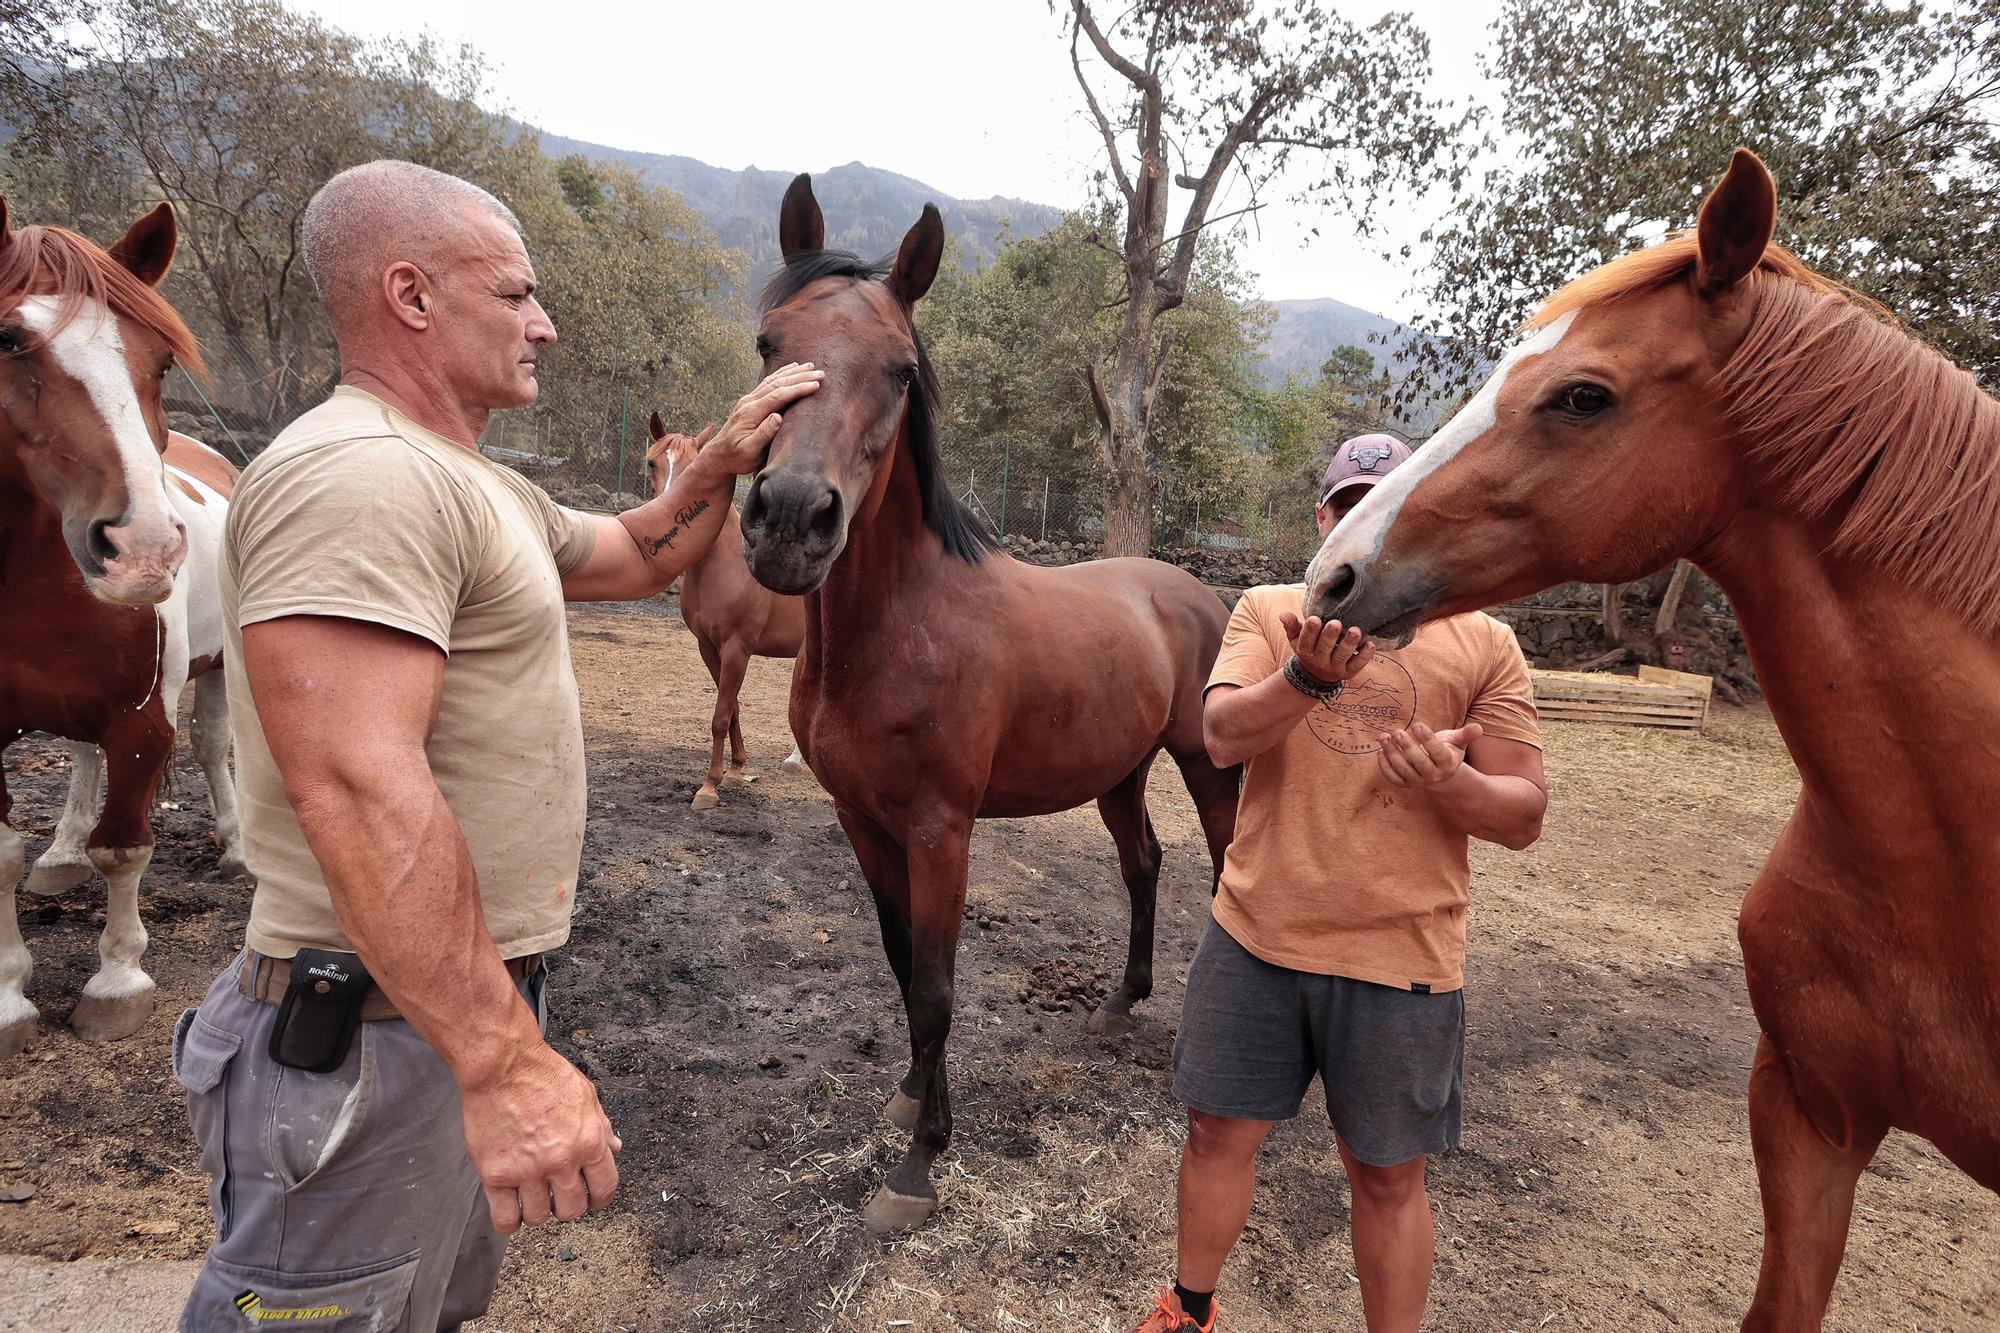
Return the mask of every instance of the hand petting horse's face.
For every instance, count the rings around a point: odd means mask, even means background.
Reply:
[[[176,228],[171,208],[164,204],[138,221],[108,255],[77,236],[50,227],[13,232],[0,199],[0,488],[27,492],[60,515],[64,540],[90,591],[103,600],[136,606],[157,603],[168,596],[187,549],[186,528],[167,500],[161,452],[167,433],[161,383],[176,361],[176,342],[193,354],[186,328],[150,290],[166,274],[175,248]]]
[[[924,393],[922,364],[912,321],[914,304],[929,290],[942,256],[945,235],[938,211],[929,205],[908,233],[883,281],[854,276],[826,276],[810,282],[767,312],[759,328],[758,349],[767,370],[791,362],[809,362],[826,373],[818,392],[788,408],[767,459],[745,499],[746,560],[759,581],[775,591],[800,595],[818,588],[845,546],[851,525],[870,519],[881,504],[894,468],[887,466],[913,394]],[[823,249],[824,226],[807,178],[799,177],[787,193],[780,219],[780,246],[787,259]]]

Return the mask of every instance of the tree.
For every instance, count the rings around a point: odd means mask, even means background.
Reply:
[[[1502,87],[1504,146],[1515,157],[1469,178],[1436,234],[1428,293],[1445,331],[1464,340],[1416,346],[1419,368],[1405,390],[1452,388],[1501,347],[1536,302],[1573,276],[1629,250],[1660,227],[1690,225],[1707,190],[1738,144],[1754,148],[1772,168],[1780,190],[1779,239],[1815,266],[1879,300],[1991,387],[2000,376],[2000,2],[1967,0],[1920,6],[1885,0],[1588,0],[1564,5],[1508,0],[1489,71]]]
[[[1342,205],[1364,204],[1393,186],[1419,191],[1443,171],[1440,154],[1448,138],[1436,104],[1418,92],[1429,73],[1429,43],[1404,15],[1390,15],[1364,30],[1310,0],[1282,0],[1263,14],[1252,0],[1138,0],[1106,24],[1089,0],[1068,0],[1064,18],[1076,80],[1105,152],[1105,179],[1122,211],[1120,325],[1113,349],[1087,363],[1105,493],[1106,549],[1113,554],[1144,554],[1150,545],[1151,493],[1148,465],[1154,415],[1174,336],[1159,321],[1186,300],[1205,231],[1254,209],[1297,154],[1310,154],[1320,168],[1300,194]],[[1243,189],[1250,203],[1224,214],[1217,203],[1231,187]],[[1178,218],[1170,220],[1172,187],[1190,192]]]
[[[96,235],[115,234],[141,206],[168,197],[180,213],[181,249],[166,292],[204,340],[233,415],[278,426],[330,389],[337,369],[331,335],[302,264],[297,227],[310,198],[330,175],[380,156],[412,160],[484,185],[518,214],[561,340],[545,361],[544,399],[526,418],[538,441],[587,465],[605,465],[626,394],[683,422],[719,414],[755,371],[750,330],[739,296],[745,268],[674,194],[645,187],[631,171],[544,157],[537,137],[478,105],[487,81],[479,53],[425,42],[364,42],[267,0],[0,0],[0,102],[15,133],[0,157],[0,181],[22,217],[62,222]]]
[[[256,417],[278,421],[329,389],[333,372],[330,342],[297,243],[299,221],[317,185],[345,166],[378,157],[400,157],[461,175],[505,196],[533,170],[541,155],[532,137],[513,137],[473,100],[485,87],[484,65],[471,49],[444,52],[428,41],[365,43],[267,0],[84,0],[62,6],[33,1],[0,19],[0,102],[18,122],[18,140],[9,149],[48,215],[101,234],[143,202],[171,199],[180,213],[180,250],[168,293],[208,344],[211,364]]]
[[[1009,238],[989,265],[970,275],[946,264],[926,300],[922,330],[945,389],[943,426],[953,454],[997,482],[1004,440],[1014,482],[1077,495],[1096,489],[1098,423],[1086,369],[1113,354],[1121,324],[1122,259],[1114,242],[1121,222],[1115,208],[1103,204],[1071,214],[1040,236]],[[1151,435],[1155,480],[1178,509],[1226,512],[1240,506],[1261,476],[1242,423],[1260,393],[1250,367],[1268,314],[1247,302],[1247,281],[1224,237],[1205,238],[1183,303],[1162,320],[1177,338],[1174,358],[1160,370]]]

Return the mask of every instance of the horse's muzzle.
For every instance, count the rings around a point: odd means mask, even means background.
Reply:
[[[742,518],[746,562],[755,579],[773,591],[790,595],[809,593],[821,584],[846,543],[848,511],[840,492],[822,477],[767,468],[754,480],[745,500]]]

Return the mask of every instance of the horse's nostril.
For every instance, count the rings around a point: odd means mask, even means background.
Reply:
[[[90,555],[102,565],[116,558],[118,551],[109,536],[109,531],[112,526],[111,521],[99,519],[91,523],[87,529],[86,547]]]
[[[808,531],[815,538],[829,542],[838,535],[841,511],[839,493],[829,490],[815,506],[808,519]]]
[[[1328,578],[1326,585],[1326,599],[1333,604],[1339,604],[1353,589],[1356,582],[1356,575],[1352,563],[1347,563],[1334,570]]]

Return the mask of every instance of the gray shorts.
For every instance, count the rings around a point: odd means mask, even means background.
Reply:
[[[1390,1166],[1458,1146],[1461,1126],[1465,1011],[1462,991],[1418,993],[1343,977],[1315,974],[1272,965],[1249,952],[1213,920],[1189,969],[1183,1012],[1175,1047],[1175,1094],[1190,1108],[1221,1117],[1279,1121],[1297,1115],[1312,1077],[1320,1075],[1334,1128],[1356,1158],[1373,1166]]]
[[[200,1007],[183,1014],[174,1036],[173,1073],[187,1095],[202,1170],[208,1174],[216,1236],[181,1317],[181,1333],[244,1329],[276,1321],[330,1333],[433,1333],[485,1312],[505,1254],[464,1142],[458,1093],[443,1060],[405,1021],[389,1020],[360,1023],[344,1064],[320,1076],[277,1065],[266,1052],[277,1008],[239,993],[240,954],[214,981]],[[542,1017],[545,969],[521,983],[524,996]]]

